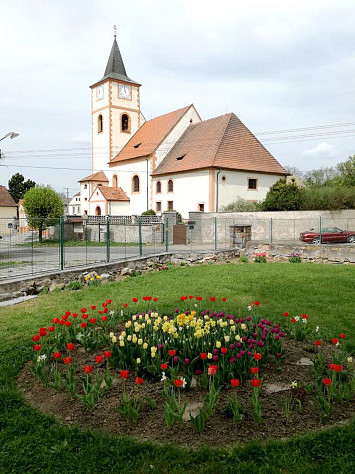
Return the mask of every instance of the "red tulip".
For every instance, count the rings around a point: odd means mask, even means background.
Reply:
[[[301,315],[302,318],[307,320],[308,319],[308,315],[304,313],[304,314]]]
[[[176,354],[176,350],[169,350],[168,352],[171,357],[175,356]]]
[[[91,305],[91,310],[95,310],[96,308],[96,306],[95,305]]]
[[[295,323],[296,322],[295,318],[293,318],[289,321],[291,321],[291,323]]]
[[[340,338],[344,339],[345,337],[346,339],[346,334],[345,333],[341,333],[340,336]]]
[[[88,314],[82,314],[81,318],[82,316],[82,319],[86,320],[88,318]]]
[[[69,321],[65,321],[65,326],[67,327],[69,327],[73,324]]]
[[[108,313],[108,308],[106,308],[108,307],[104,308],[103,313]]]
[[[89,321],[91,324],[95,324],[97,320],[96,318],[90,318]]]
[[[154,297],[153,300],[155,302],[159,301],[158,300],[158,297]]]
[[[255,388],[259,387],[261,383],[261,380],[259,379],[252,379],[251,382],[252,386]]]
[[[320,340],[316,340],[315,343],[316,346],[320,346],[322,343],[322,341]]]
[[[105,308],[107,307],[107,302],[103,302],[105,303],[102,303],[102,307]]]
[[[330,380],[332,379],[326,378],[323,379],[323,384],[326,385],[331,385],[332,381]]]
[[[55,360],[59,360],[62,356],[63,355],[59,352],[55,352],[53,353],[53,357]]]
[[[251,366],[250,371],[252,374],[257,374],[259,370],[258,367],[252,367]]]
[[[193,298],[193,295],[189,295],[188,298],[190,300],[194,299]]]
[[[95,359],[96,363],[100,364],[101,363],[103,362],[104,356],[100,355],[96,355],[98,356],[95,356]]]
[[[289,313],[288,312],[284,312],[283,315],[284,317],[288,317],[289,315]]]
[[[108,319],[109,318],[105,315],[101,317],[101,320],[104,322],[106,322]]]
[[[48,331],[51,332],[53,332],[55,330],[55,326],[50,326],[49,328],[48,326]]]
[[[68,320],[69,316],[70,315],[65,314],[63,316],[62,314],[62,318],[64,321]]]
[[[225,297],[223,297],[222,300],[224,302],[226,302],[227,298]]]
[[[87,312],[87,308],[81,308],[80,312],[81,310],[81,313],[86,313]]]
[[[262,354],[258,353],[254,353],[254,358],[257,362],[258,361],[262,359]]]
[[[59,323],[59,318],[52,318],[52,322],[55,324]]]
[[[135,382],[137,385],[141,385],[143,382],[143,378],[137,377],[136,376]]]
[[[84,372],[84,373],[88,374],[92,372],[93,367],[91,366],[86,366],[83,368]]]
[[[69,365],[71,363],[72,359],[71,357],[65,357],[63,358],[63,362],[65,365]]]
[[[111,351],[105,351],[104,354],[105,358],[107,358],[107,359],[111,357],[112,354]]]
[[[343,370],[343,366],[341,365],[335,365],[334,370],[337,372],[341,372]]]
[[[208,375],[213,376],[216,374],[218,366],[216,365],[209,365],[208,370]]]
[[[334,363],[330,363],[329,365],[328,363],[328,366],[330,370],[334,370],[335,366],[335,364]]]
[[[182,379],[175,379],[174,382],[175,386],[178,387],[182,387],[184,382]]]
[[[216,298],[215,297],[211,297],[209,298],[211,302],[215,302]]]
[[[46,336],[47,332],[47,329],[43,327],[42,326],[39,330],[39,335],[42,336]]]
[[[68,351],[70,351],[74,350],[74,343],[67,343],[66,347]]]
[[[40,340],[40,336],[39,335],[36,335],[32,336],[32,341],[34,342],[38,342]]]
[[[203,361],[204,360],[207,358],[207,353],[200,353],[200,357]]]
[[[108,304],[108,305],[112,303],[112,300],[111,299],[107,299],[106,303]]]
[[[182,295],[180,298],[181,301],[184,301],[185,299],[184,295],[183,297]]]
[[[260,302],[258,301],[254,301],[254,305],[256,306],[260,305]]]
[[[228,349],[224,347],[220,347],[222,348],[220,349],[222,354],[227,354],[228,350]]]
[[[37,352],[41,350],[41,345],[39,344],[35,345],[33,345],[33,350]]]
[[[237,388],[240,384],[240,380],[238,379],[231,379],[231,381],[230,382],[232,387]]]
[[[138,298],[133,298],[132,301],[136,303],[137,301],[138,303]]]
[[[70,311],[66,311],[65,314],[66,316],[70,316],[71,314],[71,312]]]
[[[168,364],[166,363],[161,363],[160,366],[162,370],[166,370],[168,368]]]
[[[120,373],[121,378],[126,379],[129,375],[129,370],[121,370]]]
[[[78,313],[72,313],[72,317],[75,318],[79,317],[78,316]]]
[[[81,328],[86,328],[87,324],[86,322],[82,322],[80,325]]]
[[[123,305],[124,308],[127,308],[128,306],[127,302],[126,304],[125,302]]]
[[[331,341],[335,346],[338,342],[338,339],[336,338],[332,338]]]
[[[98,314],[102,315],[100,314],[103,314],[103,312],[104,311],[100,310],[99,309]]]

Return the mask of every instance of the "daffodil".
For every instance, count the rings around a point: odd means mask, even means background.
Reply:
[[[148,348],[148,344],[145,342],[142,346],[143,349],[147,349]]]
[[[120,341],[119,345],[121,346],[119,347],[124,347],[125,345],[124,341]]]
[[[127,336],[127,341],[131,342],[130,341],[132,340],[132,336],[130,335]]]
[[[139,338],[137,342],[138,342],[138,345],[142,345],[143,343],[143,339]]]
[[[212,353],[208,353],[207,357],[208,359],[212,359],[213,355],[212,357]]]
[[[117,337],[116,336],[112,336],[111,341],[113,342],[111,343],[116,343],[117,341]]]
[[[298,384],[297,381],[293,381],[291,384],[291,387],[292,389],[297,388]]]
[[[221,343],[222,342],[218,341],[216,343],[216,348],[220,348],[221,347]]]
[[[137,364],[140,364],[141,363],[141,359],[139,358],[137,358],[136,361]]]

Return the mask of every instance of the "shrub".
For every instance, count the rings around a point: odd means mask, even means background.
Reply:
[[[270,188],[267,194],[265,200],[261,204],[261,209],[264,211],[284,211],[301,210],[304,199],[304,189],[299,187],[295,183],[287,184],[286,182],[286,178],[281,178]]]
[[[142,214],[142,216],[147,215],[156,215],[156,213],[153,209],[149,209],[149,210],[142,212],[141,216]]]
[[[227,205],[222,207],[222,212],[248,212],[260,210],[260,206],[258,202],[249,201],[239,197],[233,202]]]

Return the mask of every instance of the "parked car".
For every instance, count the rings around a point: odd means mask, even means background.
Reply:
[[[355,243],[355,231],[348,231],[344,230],[334,227],[330,227],[321,229],[321,234],[313,230],[300,233],[300,240],[304,242],[312,243],[316,244],[325,243]]]

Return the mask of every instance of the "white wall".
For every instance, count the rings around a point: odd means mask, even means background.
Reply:
[[[162,201],[162,212],[168,210],[168,201],[173,201],[173,209],[181,213],[183,218],[188,218],[189,211],[198,211],[198,203],[204,203],[206,211],[208,210],[209,198],[209,171],[195,171],[197,172],[181,173],[167,176],[155,177],[153,180],[153,209],[156,210],[156,201]],[[167,184],[169,179],[173,179],[174,189],[173,193],[167,193]],[[156,182],[160,180],[162,187],[162,192],[157,194],[156,191]]]

